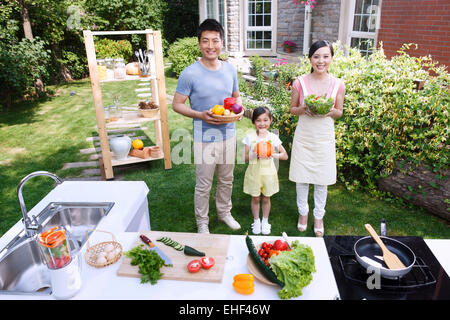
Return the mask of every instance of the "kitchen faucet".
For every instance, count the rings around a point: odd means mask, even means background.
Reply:
[[[22,213],[25,233],[27,237],[31,237],[35,235],[40,226],[37,222],[35,216],[33,216],[33,220],[30,219],[27,214],[27,210],[24,201],[23,197],[22,192],[23,187],[27,181],[34,177],[39,176],[47,176],[52,178],[59,186],[63,181],[61,178],[54,174],[46,171],[37,171],[28,175],[21,180],[17,188],[17,194],[20,206]]]

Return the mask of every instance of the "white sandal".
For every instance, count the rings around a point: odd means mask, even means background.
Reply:
[[[301,232],[305,232],[307,228],[307,222],[306,224],[302,224],[298,223],[297,225],[297,229]]]
[[[314,227],[314,232],[316,237],[323,237],[324,235],[324,227],[322,226],[323,227],[319,228]]]

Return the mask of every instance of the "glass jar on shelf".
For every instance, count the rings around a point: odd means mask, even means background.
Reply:
[[[118,107],[115,105],[110,105],[109,108],[109,119],[111,122],[116,121],[120,120],[119,119]]]
[[[99,75],[99,80],[106,80],[107,78],[107,69],[106,64],[104,59],[97,59],[97,64]]]
[[[117,79],[125,79],[126,73],[126,69],[125,65],[124,60],[123,58],[118,58],[114,59],[114,78]]]
[[[114,79],[114,62],[112,58],[105,58],[105,62],[107,70],[107,79]]]

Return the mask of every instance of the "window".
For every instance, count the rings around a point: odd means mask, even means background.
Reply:
[[[366,56],[371,54],[375,45],[376,35],[379,20],[380,8],[380,0],[352,0],[350,6],[350,12],[351,22],[349,25],[349,30],[347,38],[347,44],[360,50],[361,54]]]
[[[227,29],[226,25],[225,16],[225,5],[224,0],[207,0],[205,1],[206,11],[206,18],[210,18],[215,19],[221,24],[223,28],[225,33],[224,36],[224,45],[225,47]]]
[[[246,50],[272,50],[273,36],[272,27],[273,23],[272,18],[272,0],[246,0],[246,20],[245,43]]]

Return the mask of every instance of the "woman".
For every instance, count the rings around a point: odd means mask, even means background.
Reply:
[[[294,136],[290,166],[289,179],[296,182],[297,202],[299,217],[297,228],[301,233],[306,230],[309,210],[308,201],[309,183],[314,185],[314,234],[320,237],[324,235],[324,227],[323,220],[327,195],[327,186],[336,183],[336,164],[334,120],[341,117],[343,113],[343,103],[345,92],[345,86],[343,82],[328,73],[334,53],[332,46],[329,42],[321,40],[314,43],[309,50],[309,59],[312,67],[310,74],[297,78],[294,83],[291,98],[291,113],[299,116],[298,124]],[[303,99],[310,94],[331,96],[334,101],[334,105],[326,115],[322,116],[313,115],[306,107]]]

